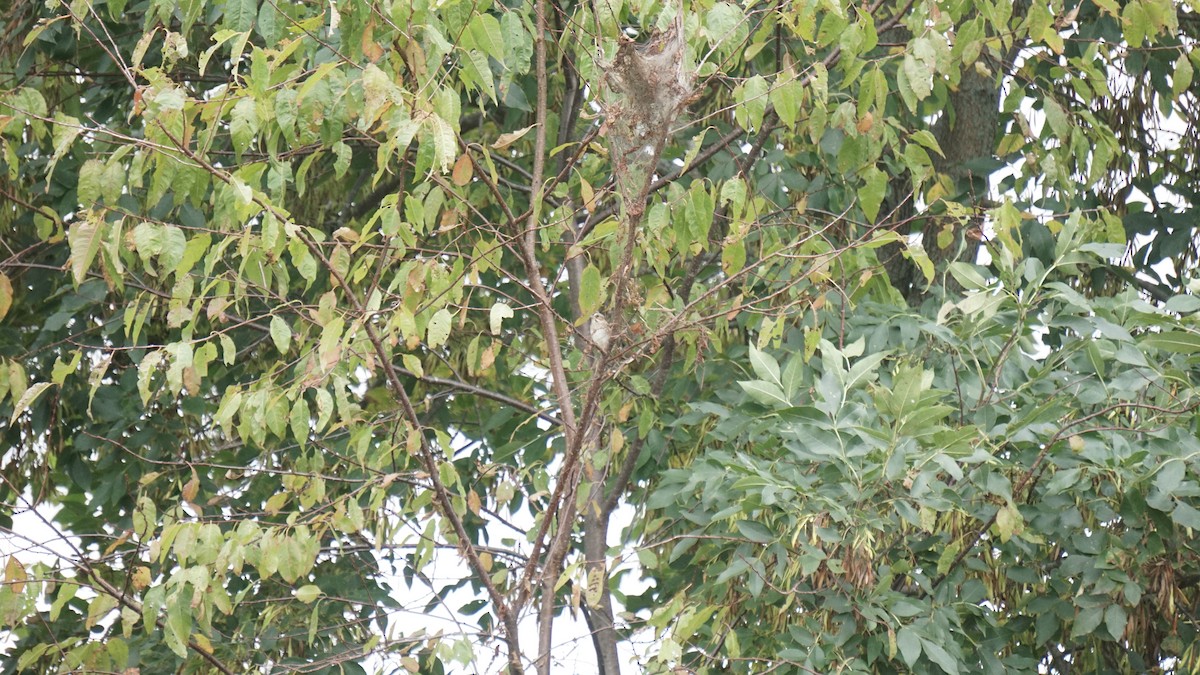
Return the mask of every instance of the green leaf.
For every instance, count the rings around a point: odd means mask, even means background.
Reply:
[[[922,647],[922,641],[920,637],[912,628],[906,627],[900,629],[897,633],[896,639],[900,654],[905,663],[909,668],[913,667],[921,655]]]
[[[58,357],[52,370],[51,381],[53,385],[62,386],[68,376],[72,374],[77,370],[82,357],[82,352],[76,350],[70,359],[64,357],[65,355]]]
[[[1105,608],[1101,606],[1091,606],[1078,609],[1071,631],[1071,638],[1074,639],[1084,637],[1094,632],[1104,618]]]
[[[673,635],[680,638],[689,638],[695,634],[709,619],[720,607],[711,605],[697,611],[687,610],[681,615],[676,624]]]
[[[960,672],[958,660],[952,657],[942,646],[935,642],[925,638],[921,638],[922,648],[927,657],[942,669],[947,675],[956,675]]]
[[[349,145],[340,141],[334,144],[332,148],[335,156],[334,167],[334,176],[339,179],[344,177],[350,166],[352,155],[352,151]]]
[[[749,346],[749,355],[752,368],[757,376],[761,379],[777,384],[781,384],[780,375],[780,368],[776,359],[769,354],[758,349],[756,345],[752,343]]]
[[[603,290],[600,272],[595,266],[589,264],[584,270],[581,276],[579,299],[581,315],[588,318],[594,313],[599,310],[603,301]]]
[[[191,635],[192,619],[190,607],[186,599],[178,596],[183,594],[175,594],[167,606],[166,630],[164,634],[164,640],[169,648],[180,658],[186,658],[188,651],[187,645]]]
[[[492,14],[484,13],[476,13],[469,24],[469,33],[472,39],[472,44],[490,57],[503,64],[505,60],[506,53],[504,37],[500,22]],[[485,60],[483,66],[487,65]]]
[[[344,320],[339,316],[331,319],[324,325],[318,345],[318,356],[324,369],[331,370],[339,361],[342,354],[342,346],[341,342],[345,325]]]
[[[1186,314],[1200,311],[1200,296],[1192,295],[1175,295],[1168,299],[1164,306],[1166,310],[1173,312]]]
[[[486,56],[483,52],[476,50],[468,50],[461,62],[465,79],[472,83],[474,88],[481,92],[490,100],[494,102],[497,100],[494,78]]]
[[[769,85],[761,75],[755,75],[747,80],[735,90],[735,99],[738,105],[735,109],[735,117],[740,125],[747,130],[757,130],[761,127],[768,102]]]
[[[187,245],[186,237],[181,229],[172,225],[161,225],[154,223],[141,223],[134,229],[132,236],[137,250],[142,259],[147,270],[152,274],[156,273],[150,263],[151,257],[157,257],[162,268],[167,271],[173,271],[183,258]]]
[[[1172,80],[1172,92],[1174,97],[1178,98],[1184,94],[1190,88],[1194,74],[1194,70],[1187,52],[1186,50],[1177,58],[1174,71],[1171,76]]]
[[[1105,609],[1104,616],[1105,625],[1110,635],[1115,642],[1121,640],[1125,632],[1128,620],[1127,611],[1120,605],[1116,604],[1112,604]]]
[[[905,104],[910,113],[916,113],[919,100],[911,84],[906,68],[901,68],[897,73],[896,82],[896,86],[902,100]]]
[[[746,17],[741,7],[729,2],[717,2],[711,9],[704,13],[704,20],[705,32],[710,46],[722,45],[730,49],[735,48],[743,44],[748,33],[748,26]]]
[[[857,190],[863,212],[868,222],[875,222],[878,216],[879,210],[885,196],[888,183],[887,175],[874,166],[870,166],[863,173],[864,184]]]
[[[740,178],[735,177],[722,183],[718,200],[718,203],[723,206],[729,205],[730,214],[737,214],[741,212],[745,204],[747,192],[747,187],[745,182]]]
[[[291,137],[294,133],[294,127],[297,116],[297,92],[293,89],[283,89],[276,93],[273,106],[276,122],[287,137]]]
[[[940,156],[945,157],[943,152],[933,133],[926,129],[921,129],[912,133],[910,138],[918,143],[923,147],[937,153]]]
[[[451,331],[452,315],[447,309],[443,308],[434,313],[429,322],[427,328],[427,343],[429,347],[438,347],[444,344],[448,338]]]
[[[505,57],[502,62],[515,73],[522,74],[529,71],[531,59],[534,54],[534,48],[532,35],[522,22],[520,13],[516,11],[509,11],[504,13],[501,23],[503,38],[502,42],[505,46]]]
[[[266,45],[271,46],[279,42],[280,34],[280,10],[274,2],[264,1],[259,7],[254,25],[254,30],[263,40]]]
[[[398,95],[398,90],[388,75],[374,63],[365,66],[361,79],[364,98],[364,106],[362,117],[367,124],[373,124]]]
[[[725,244],[722,250],[722,268],[727,276],[731,276],[736,274],[744,269],[747,258],[745,241],[741,239],[734,242]]]
[[[1150,333],[1143,336],[1139,342],[1139,346],[1144,349],[1156,349],[1167,352],[1182,354],[1192,354],[1200,352],[1200,334],[1176,330],[1167,330],[1157,333]]]
[[[1071,123],[1066,113],[1060,104],[1052,98],[1048,96],[1043,100],[1043,109],[1050,127],[1056,137],[1064,141],[1070,138]]]
[[[684,156],[680,170],[681,172],[686,170],[692,163],[703,147],[703,141],[707,134],[709,128],[706,128],[693,137]]]
[[[1127,43],[1133,48],[1140,48],[1147,37],[1156,34],[1150,14],[1140,0],[1135,0],[1126,4],[1122,13],[1124,36]]]
[[[740,520],[735,524],[738,531],[746,538],[756,543],[763,544],[771,542],[774,538],[774,534],[766,527],[760,523],[748,520]]]
[[[88,159],[79,170],[77,193],[80,202],[86,206],[90,206],[98,202],[102,194],[103,176],[106,166],[102,161],[95,159]]]
[[[285,354],[289,351],[292,332],[286,321],[276,314],[271,318],[270,327],[270,334],[275,345],[280,354]]]
[[[1186,475],[1186,466],[1183,460],[1178,458],[1171,458],[1164,462],[1159,470],[1155,479],[1155,486],[1163,493],[1169,496],[1174,494],[1177,489],[1182,485]]]
[[[713,222],[715,211],[715,206],[713,198],[705,183],[701,181],[696,181],[689,192],[690,198],[688,206],[688,224],[692,241],[706,242]]]
[[[802,354],[793,354],[788,360],[787,364],[784,368],[781,377],[785,393],[788,399],[792,400],[800,390],[803,382],[807,366]]]
[[[738,383],[742,388],[752,399],[761,404],[772,407],[790,407],[790,403],[780,386],[772,382],[761,380],[754,380],[750,381],[739,381]]]
[[[237,32],[249,31],[252,27],[258,11],[258,0],[226,0],[225,5],[223,26]]]
[[[855,362],[851,368],[846,379],[845,386],[847,392],[857,386],[859,382],[869,382],[876,379],[878,369],[883,360],[891,355],[891,350],[888,350],[869,354]]]
[[[230,127],[234,150],[239,153],[245,152],[249,148],[254,136],[258,133],[259,123],[257,111],[257,105],[253,98],[244,97],[234,107],[231,114]]]
[[[981,290],[988,287],[988,282],[978,270],[977,266],[971,263],[956,261],[949,266],[948,270],[958,283],[968,290]]]
[[[19,137],[25,132],[25,123],[29,123],[36,136],[40,137],[44,131],[44,124],[33,118],[43,118],[48,116],[48,111],[45,99],[37,89],[30,87],[21,87],[14,92],[3,97],[3,104],[0,108],[4,110],[4,115],[13,115],[12,120],[4,124],[0,128],[4,133],[11,136]]]
[[[920,37],[911,42],[903,60],[903,72],[907,79],[908,85],[917,101],[923,100],[931,94],[933,90],[934,69],[936,57],[928,38]]]
[[[803,88],[797,80],[795,74],[789,70],[780,74],[776,81],[776,86],[772,88],[769,99],[781,121],[790,130],[795,130],[799,114],[800,105],[803,97]]]
[[[917,243],[908,242],[907,253],[912,262],[916,264],[924,276],[927,283],[933,281],[935,271],[933,263],[923,246]]]
[[[62,609],[75,597],[79,587],[73,583],[60,586],[51,607],[49,615],[52,622],[57,621]]]
[[[1177,524],[1195,531],[1200,532],[1200,511],[1183,501],[1178,501],[1175,506],[1171,514],[1172,520]]]
[[[403,354],[401,358],[405,368],[412,372],[416,377],[420,378],[424,376],[424,370],[423,365],[419,358],[412,354]]]

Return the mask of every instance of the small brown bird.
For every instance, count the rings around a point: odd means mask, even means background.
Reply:
[[[597,312],[592,315],[589,324],[589,336],[591,341],[600,352],[605,353],[609,350],[611,339],[610,325],[602,313]]]

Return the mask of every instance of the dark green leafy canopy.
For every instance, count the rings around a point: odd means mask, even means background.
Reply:
[[[1197,480],[1195,269],[1198,25],[1189,6],[1167,0],[1023,3],[989,2],[415,0],[290,3],[250,0],[0,2],[0,526],[7,530],[0,608],[4,672],[316,672],[571,671],[559,644],[574,643],[603,674],[640,670],[856,672],[1133,672],[1195,668]]]

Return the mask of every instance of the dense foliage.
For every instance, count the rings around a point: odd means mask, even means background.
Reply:
[[[1195,284],[1200,88],[1194,80],[1200,17],[1172,0],[966,1],[348,0],[326,3],[0,0],[0,439],[0,520],[8,552],[0,595],[4,672],[555,672],[576,640],[600,672],[1136,672],[1196,669],[1200,514],[1200,329]],[[590,638],[560,628],[580,616]]]

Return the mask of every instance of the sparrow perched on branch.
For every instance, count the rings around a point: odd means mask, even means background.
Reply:
[[[602,313],[597,312],[592,315],[589,324],[589,339],[600,352],[604,353],[608,351],[611,340],[611,332],[609,323]]]

